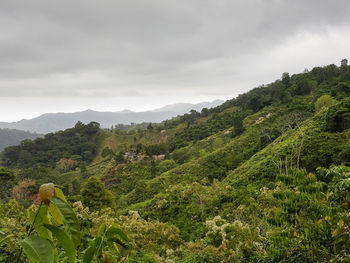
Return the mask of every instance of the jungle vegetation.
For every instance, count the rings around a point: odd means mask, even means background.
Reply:
[[[263,85],[213,108],[194,111],[163,122],[126,126],[115,125],[113,129],[101,129],[98,123],[83,124],[78,122],[73,128],[32,140],[25,140],[18,146],[7,147],[1,154],[0,183],[0,262],[68,262],[206,262],[210,263],[229,262],[350,262],[350,206],[350,66],[327,65],[299,74],[283,73],[281,78],[267,85]],[[41,184],[53,183],[56,190],[47,205],[37,193]]]

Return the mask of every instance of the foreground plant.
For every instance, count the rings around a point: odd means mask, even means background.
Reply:
[[[51,183],[42,185],[39,190],[39,195],[42,201],[39,206],[32,205],[26,212],[31,224],[25,238],[20,241],[21,250],[18,255],[16,263],[21,262],[24,255],[33,263],[51,263],[67,261],[71,263],[80,262],[86,263],[91,262],[117,262],[117,255],[119,255],[118,244],[126,249],[129,245],[129,241],[127,235],[116,225],[108,226],[102,223],[98,235],[88,244],[88,248],[84,250],[80,245],[82,233],[80,223],[75,213],[71,207],[67,202],[64,195],[61,190]],[[58,245],[61,246],[65,253],[65,257],[59,252]]]

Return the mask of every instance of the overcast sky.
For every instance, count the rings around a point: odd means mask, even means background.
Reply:
[[[178,102],[195,102],[232,98],[261,84],[269,83],[280,77],[283,72],[298,73],[307,68],[339,63],[342,58],[350,58],[350,0],[160,0],[156,1],[146,0],[11,0],[0,2],[0,121],[10,121],[33,117],[46,112],[70,112],[88,109],[111,111],[118,111],[126,108],[136,111],[151,109]]]

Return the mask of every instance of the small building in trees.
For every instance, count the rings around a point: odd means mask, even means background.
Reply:
[[[165,154],[161,154],[159,155],[152,155],[152,158],[157,161],[164,160],[165,158]]]
[[[341,62],[341,66],[347,66],[348,62],[348,60],[346,59],[342,59]]]
[[[137,154],[135,153],[129,152],[125,152],[124,157],[126,159],[132,161],[136,159],[137,158]]]

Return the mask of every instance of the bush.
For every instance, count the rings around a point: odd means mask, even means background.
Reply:
[[[85,206],[88,206],[92,211],[97,210],[99,210],[106,207],[114,207],[114,199],[112,193],[108,190],[106,189],[104,184],[95,176],[91,176],[88,180],[83,186],[81,190],[82,200]]]

